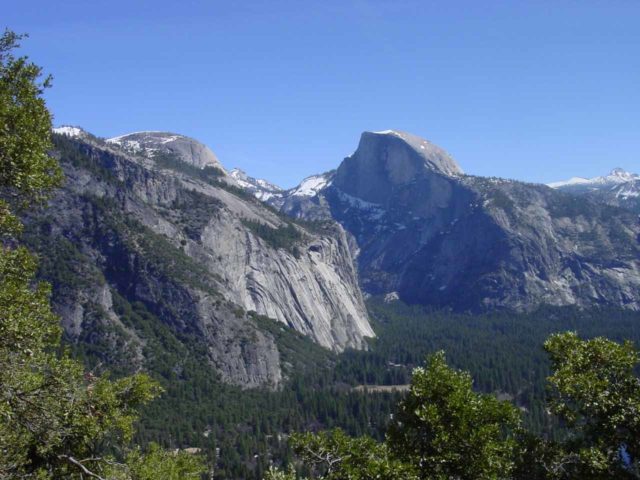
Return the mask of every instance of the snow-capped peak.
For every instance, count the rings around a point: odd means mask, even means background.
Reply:
[[[282,188],[263,179],[257,179],[248,175],[246,172],[238,168],[234,168],[229,175],[236,180],[237,183],[244,188],[254,188],[271,192],[281,192],[284,190]]]
[[[631,173],[621,168],[615,168],[609,173],[608,178],[614,178],[619,179],[623,182],[634,180],[640,178],[640,176],[636,174]]]
[[[58,134],[67,136],[73,138],[80,138],[86,135],[86,132],[82,129],[78,127],[65,125],[59,127],[53,128],[53,132]]]
[[[582,177],[573,177],[568,180],[564,181],[553,182],[546,185],[552,188],[558,188],[566,186],[587,184],[591,182],[590,180]]]
[[[163,131],[140,131],[110,138],[105,141],[111,144],[117,145],[130,153],[146,156],[150,158],[164,154],[170,154],[181,160],[198,168],[213,167],[226,172],[214,153],[211,149],[197,140],[184,135]]]
[[[116,144],[134,153],[138,153],[145,150],[156,151],[162,146],[181,139],[188,141],[189,139],[185,136],[168,132],[156,131],[138,131],[106,139],[107,143]]]
[[[164,144],[175,141],[182,138],[187,138],[185,136],[168,132],[156,131],[138,131],[110,138],[106,140],[109,143],[113,143],[121,145],[135,141],[130,139],[145,140],[152,140],[157,143]]]
[[[330,184],[330,179],[325,175],[315,175],[305,178],[296,188],[291,191],[291,196],[297,196],[310,197],[314,196],[321,190]]]
[[[578,177],[574,177],[565,181],[553,182],[546,185],[552,188],[575,188],[584,187],[589,188],[608,187],[612,187],[629,182],[640,180],[640,175],[633,173],[631,173],[621,168],[614,168],[608,175],[596,177],[589,179]]]
[[[267,181],[262,179],[257,179],[248,175],[242,170],[238,168],[234,168],[229,174],[236,182],[239,186],[255,196],[257,198],[262,201],[267,201],[281,197],[284,191],[282,188]]]

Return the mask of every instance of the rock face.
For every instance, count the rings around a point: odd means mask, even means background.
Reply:
[[[365,347],[365,337],[374,336],[368,320],[346,234],[339,225],[329,222],[309,228],[282,217],[234,185],[207,175],[207,167],[215,164],[206,149],[176,150],[173,162],[157,162],[150,150],[147,134],[126,135],[118,141],[103,142],[88,134],[79,136],[62,134],[53,136],[67,179],[64,187],[54,196],[48,209],[27,221],[32,245],[46,258],[67,260],[49,266],[50,279],[54,285],[54,299],[68,336],[78,342],[107,344],[106,351],[117,351],[130,363],[144,362],[146,338],[136,323],[151,317],[185,341],[204,345],[209,360],[223,380],[243,386],[277,386],[283,378],[279,347],[273,334],[261,327],[258,314],[282,322],[332,351]],[[118,145],[134,139],[144,147],[144,151]],[[183,160],[203,169],[179,168]],[[183,145],[187,140],[171,140],[161,145]],[[178,136],[167,134],[152,134],[154,139]],[[63,265],[71,265],[69,274],[59,272]]]
[[[133,154],[145,154],[150,157],[159,153],[173,155],[182,161],[198,168],[211,167],[217,168],[224,171],[224,169],[216,156],[210,148],[194,139],[181,135],[168,132],[145,131],[143,132],[137,132],[107,139],[107,142],[116,145]]]
[[[258,237],[238,227],[234,219],[221,215],[219,221],[206,226],[202,233],[202,245],[213,246],[218,257],[211,265],[222,277],[223,283],[234,286],[228,293],[228,298],[244,308],[278,320],[311,337],[322,346],[340,351],[346,347],[363,348],[365,344],[363,337],[375,336],[369,324],[358,285],[357,275],[344,232],[339,226],[328,226],[324,234],[309,236],[298,250],[274,252]]]
[[[376,204],[386,204],[397,188],[426,177],[436,178],[462,175],[462,170],[448,154],[438,147],[413,135],[389,130],[382,132],[363,132],[358,148],[354,154],[344,160],[337,171],[332,183],[339,190],[359,199]]]
[[[383,295],[392,293],[407,302],[472,311],[500,308],[527,310],[542,304],[591,306],[611,305],[640,310],[640,251],[638,218],[630,211],[590,199],[582,198],[541,185],[464,175],[453,159],[436,146],[404,132],[386,131],[375,133],[365,132],[355,153],[346,159],[318,194],[303,201],[286,199],[281,209],[294,216],[309,219],[332,218],[338,221],[355,240],[352,251],[357,254],[361,282],[367,293]]]

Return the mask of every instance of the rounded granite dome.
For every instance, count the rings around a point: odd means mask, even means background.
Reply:
[[[451,156],[439,147],[415,135],[392,130],[377,132],[363,132],[357,150],[343,161],[336,173],[332,184],[344,192],[373,203],[382,203],[396,187],[410,183],[419,178],[438,177],[444,181],[462,174],[462,170]]]
[[[182,135],[169,132],[153,131],[144,131],[131,133],[108,139],[107,142],[117,144],[126,149],[135,153],[146,152],[153,154],[158,152],[175,154],[181,160],[198,168],[213,167],[225,171],[217,157],[211,149],[195,139]]]
[[[444,150],[438,146],[416,135],[410,133],[394,130],[384,130],[386,131],[368,132],[363,132],[360,143],[381,140],[384,142],[398,142],[405,145],[416,153],[419,157],[423,159],[425,167],[435,172],[452,176],[463,174],[463,171],[454,159]]]

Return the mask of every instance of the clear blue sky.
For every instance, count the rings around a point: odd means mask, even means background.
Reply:
[[[54,87],[46,94],[57,124],[79,125],[99,136],[107,137],[138,130],[168,130],[193,136],[212,147],[227,168],[237,166],[287,187],[296,184],[302,177],[336,167],[356,146],[362,130],[401,129],[426,137],[449,151],[469,173],[547,182],[575,175],[597,176],[616,166],[640,171],[640,0],[414,1],[397,0],[253,1],[123,1],[117,0],[3,1],[1,22],[15,31],[31,34],[22,50],[54,76]]]

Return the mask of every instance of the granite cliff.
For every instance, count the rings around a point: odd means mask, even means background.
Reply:
[[[640,310],[640,253],[638,216],[630,210],[589,196],[578,196],[543,185],[467,175],[445,151],[427,141],[403,132],[389,130],[381,132],[364,132],[356,152],[344,160],[335,173],[329,175],[322,189],[311,197],[285,196],[281,209],[296,218],[317,219],[329,218],[338,221],[353,238],[352,249],[358,260],[361,283],[366,292],[415,303],[459,310],[480,311],[496,308],[530,310],[540,305],[615,306]]]
[[[244,386],[279,386],[284,375],[278,344],[272,332],[261,327],[267,317],[281,323],[333,351],[366,346],[365,338],[373,336],[358,283],[357,275],[344,230],[334,222],[307,224],[288,219],[245,193],[225,171],[209,149],[191,138],[171,134],[144,132],[103,141],[79,129],[54,131],[55,151],[66,173],[66,184],[52,197],[49,208],[28,220],[28,239],[41,254],[44,276],[54,284],[54,301],[70,341],[101,347],[106,360],[144,365],[147,339],[143,328],[132,319],[149,317],[185,344],[199,344],[223,380]]]

